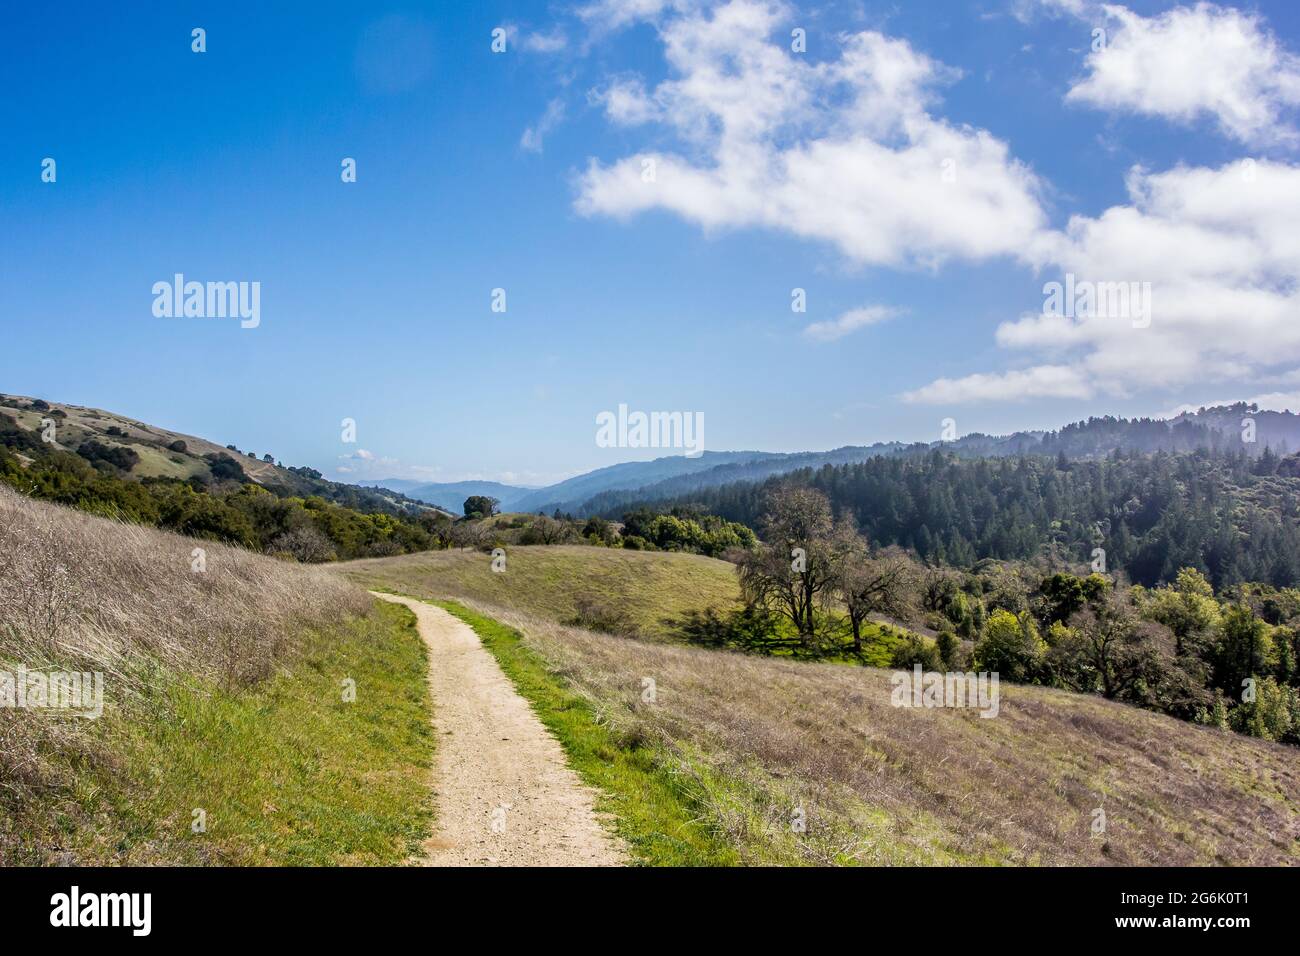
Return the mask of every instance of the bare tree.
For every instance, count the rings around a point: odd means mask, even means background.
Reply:
[[[562,543],[569,538],[572,532],[571,526],[565,521],[541,515],[531,521],[530,528],[542,545],[553,545]]]
[[[930,612],[942,614],[946,612],[950,601],[959,588],[957,576],[949,569],[941,566],[929,566],[924,570],[920,587],[921,591],[920,598],[923,609]]]
[[[764,542],[757,548],[743,555],[737,566],[743,597],[750,606],[762,606],[789,619],[795,626],[805,646],[812,644],[816,637],[815,610],[823,594],[832,586],[836,569],[836,535],[829,502],[821,492],[809,488],[782,486],[770,494],[762,524]]]
[[[288,553],[301,563],[317,563],[335,560],[338,556],[331,541],[313,525],[305,525],[290,530],[279,535],[271,542],[270,551]]]
[[[450,525],[448,532],[450,545],[462,549],[479,547],[486,537],[487,531],[482,522],[467,520],[459,520]]]
[[[870,556],[863,547],[844,554],[835,577],[835,591],[844,604],[852,634],[854,653],[861,653],[861,626],[871,615],[878,614],[905,621],[913,617],[916,597],[916,575],[914,563],[901,549],[891,548]]]

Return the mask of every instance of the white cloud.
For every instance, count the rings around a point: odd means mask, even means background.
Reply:
[[[1093,216],[1075,215],[1062,230],[1049,228],[1039,198],[1041,182],[992,134],[935,116],[936,89],[957,75],[904,42],[870,31],[839,37],[839,56],[813,61],[789,51],[787,9],[773,0],[730,0],[702,11],[684,4],[656,4],[652,24],[664,46],[668,77],[649,90],[639,78],[622,76],[592,95],[620,125],[662,124],[676,141],[611,161],[593,159],[577,181],[576,209],[585,215],[627,218],[649,210],[667,210],[707,231],[760,228],[831,244],[853,263],[908,267],[1003,256],[1031,267],[1045,280],[1151,283],[1151,322],[1143,329],[1127,317],[1045,316],[1041,302],[997,330],[998,346],[1023,356],[1023,368],[939,379],[902,395],[908,402],[953,402],[1088,397],[1276,378],[1300,357],[1300,166],[1247,159],[1216,168],[1178,167],[1158,173],[1135,167],[1127,178],[1128,200]],[[1260,50],[1284,57],[1255,19],[1206,4],[1147,20],[1116,6],[1107,10],[1121,26],[1107,53],[1089,62],[1097,92],[1125,88],[1115,78],[1136,70],[1133,89],[1162,82],[1145,62],[1124,63],[1154,43],[1205,57],[1210,83],[1193,82],[1194,101],[1236,132],[1263,135],[1248,98],[1251,88],[1266,98],[1291,83],[1284,70],[1270,86],[1259,77]],[[808,327],[810,338],[835,338],[857,325],[845,317]],[[1240,38],[1240,49],[1188,26],[1195,22]],[[1238,50],[1241,69],[1221,67],[1224,50]],[[1153,94],[1147,106],[1174,110]]]
[[[1160,417],[1175,418],[1180,415],[1194,413],[1203,407],[1228,406],[1241,402],[1257,406],[1260,410],[1271,411],[1300,411],[1300,392],[1270,392],[1246,398],[1236,398],[1181,404],[1170,410]]]
[[[599,95],[611,119],[628,124],[658,119],[677,133],[681,150],[640,153],[607,164],[593,159],[577,181],[579,213],[623,218],[654,209],[668,210],[706,229],[771,228],[830,243],[855,263],[935,265],[951,258],[979,259],[1017,253],[1026,237],[1044,224],[1035,174],[1011,157],[1005,144],[985,131],[951,124],[928,113],[936,86],[954,80],[958,74],[902,42],[870,31],[842,37],[839,59],[817,62],[791,52],[782,25],[789,11],[771,0],[731,0],[704,12],[675,12],[657,24],[671,76],[650,91],[625,77]]]
[[[548,54],[563,51],[568,45],[567,38],[563,31],[558,28],[547,33],[527,33],[519,36],[519,44],[525,51]]]
[[[1088,398],[1094,393],[1085,376],[1077,369],[1064,365],[1044,365],[1026,369],[993,374],[974,374],[958,379],[941,378],[923,387],[903,394],[902,400],[909,403],[950,405],[970,402],[1024,400],[1034,398]]]
[[[617,30],[639,21],[653,19],[669,8],[678,5],[672,0],[597,0],[578,9],[578,15],[585,21],[600,30]]]
[[[638,77],[627,77],[616,80],[603,90],[593,91],[590,98],[593,102],[603,106],[609,119],[620,125],[639,125],[661,118],[661,109],[646,93],[644,82]]]
[[[1096,5],[1088,0],[1011,0],[1010,10],[1013,16],[1022,22],[1029,23],[1040,13],[1055,17],[1065,15],[1082,18]]]
[[[1128,178],[1131,204],[1110,208],[1097,217],[1075,216],[1062,233],[1045,234],[1033,246],[1048,279],[1071,272],[1078,282],[1150,282],[1150,326],[1136,329],[1130,317],[1064,316],[1030,312],[997,328],[997,342],[1005,348],[1069,359],[1069,364],[1046,367],[1072,370],[1078,394],[1099,393],[1124,395],[1147,388],[1168,389],[1191,385],[1267,379],[1300,361],[1300,231],[1300,166],[1245,160],[1216,169],[1179,168],[1155,175],[1136,168]],[[914,401],[933,395],[956,401],[955,382],[941,380],[907,395]],[[970,398],[1016,397],[990,388],[986,377],[972,376],[965,391]],[[1029,394],[1052,394],[1049,379],[1027,379],[1014,372],[1003,384],[1024,386]]]
[[[354,452],[338,456],[340,461],[349,463],[337,466],[336,470],[338,474],[355,475],[358,479],[395,477],[394,473],[399,469],[400,463],[398,459],[385,456],[378,456],[366,449],[359,449]]]
[[[1283,48],[1259,17],[1233,8],[1200,2],[1194,7],[1177,7],[1149,19],[1118,5],[1105,5],[1108,36],[1105,46],[1090,53],[1086,61],[1088,73],[1069,90],[1066,100],[1110,110],[1127,111],[1188,123],[1205,116],[1214,117],[1224,134],[1247,144],[1271,144],[1297,141],[1297,132],[1283,117],[1300,103],[1300,59]]]
[[[527,52],[541,54],[551,54],[564,51],[568,46],[568,37],[562,28],[557,26],[546,32],[537,32],[525,29],[516,23],[508,22],[501,26],[505,30],[509,48],[517,48]]]
[[[896,309],[883,306],[866,306],[846,311],[834,320],[811,323],[803,330],[806,336],[819,341],[833,341],[861,328],[882,322],[898,314]]]
[[[545,138],[563,119],[565,112],[564,103],[558,99],[552,99],[548,104],[544,113],[535,124],[526,128],[521,137],[520,145],[523,149],[538,153],[542,152]]]

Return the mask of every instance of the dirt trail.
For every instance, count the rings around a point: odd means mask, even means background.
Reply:
[[[422,864],[433,866],[505,865],[518,866],[615,865],[626,863],[626,851],[598,822],[592,793],[568,766],[560,743],[547,731],[470,627],[442,609],[416,600],[373,592],[378,597],[407,606],[417,615],[419,630],[428,647],[436,740],[434,793],[436,819],[434,835],[426,844]]]

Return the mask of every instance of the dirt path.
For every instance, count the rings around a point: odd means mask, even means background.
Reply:
[[[430,651],[430,685],[434,706],[436,823],[433,837],[425,844],[424,866],[506,865],[515,866],[618,865],[627,862],[623,847],[598,823],[592,793],[568,766],[560,743],[547,731],[470,627],[439,607],[410,599],[372,592],[378,597],[408,606],[417,616],[419,630]]]

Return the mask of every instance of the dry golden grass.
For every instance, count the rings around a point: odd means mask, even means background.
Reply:
[[[734,564],[694,554],[634,551],[581,545],[507,547],[507,571],[494,574],[489,554],[469,549],[425,552],[395,557],[357,560],[338,565],[350,578],[368,587],[387,588],[420,598],[482,601],[561,623],[573,621],[581,602],[588,599],[626,616],[629,627],[645,639],[668,639],[675,635],[663,619],[711,606],[724,609],[734,605],[741,597]]]
[[[699,815],[749,863],[975,864],[1279,865],[1300,863],[1300,751],[1194,725],[1088,696],[1038,688],[1002,685],[1001,716],[986,720],[972,710],[895,708],[890,705],[890,671],[776,660],[626,639],[560,626],[535,615],[470,601],[477,610],[521,630],[526,644],[587,699],[623,741],[654,745],[686,783]],[[1091,833],[1096,807],[1106,812],[1105,835]],[[656,701],[643,702],[644,678],[654,680]],[[797,834],[791,824],[801,807],[807,832]]]
[[[105,712],[109,715],[154,691],[160,675],[192,679],[230,690],[263,680],[292,660],[305,629],[335,624],[348,615],[366,612],[371,600],[359,589],[322,569],[294,566],[234,548],[98,518],[31,500],[0,486],[0,671],[17,667],[104,673]],[[55,791],[73,786],[77,761],[112,759],[96,749],[90,721],[45,710],[0,709],[0,851],[5,839],[5,816]],[[206,572],[196,573],[192,568],[194,548],[206,550]]]

